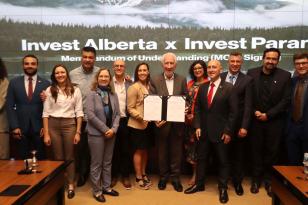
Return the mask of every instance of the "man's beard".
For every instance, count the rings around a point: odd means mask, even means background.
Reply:
[[[24,70],[24,73],[29,76],[33,76],[37,73],[37,69],[33,70],[35,71],[29,72],[28,70]]]

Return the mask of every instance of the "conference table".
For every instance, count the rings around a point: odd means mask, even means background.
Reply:
[[[303,166],[273,166],[272,188],[273,194],[272,205],[277,205],[281,204],[288,205],[308,205],[308,180],[305,180],[305,175],[303,171],[304,170]]]
[[[64,191],[65,180],[64,171],[70,162],[68,161],[39,161],[38,172],[36,173],[20,175],[17,171],[24,169],[24,161],[18,160],[0,160],[0,192],[2,192],[12,185],[17,186],[27,185],[25,190],[17,196],[4,196],[0,195],[0,205],[13,204],[37,204],[41,205],[48,204],[65,204]]]

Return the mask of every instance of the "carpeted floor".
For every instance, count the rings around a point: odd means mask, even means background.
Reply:
[[[191,195],[187,195],[182,192],[180,193],[174,191],[172,185],[168,183],[166,190],[162,191],[157,189],[157,183],[158,179],[155,175],[150,177],[154,185],[148,190],[142,190],[133,185],[132,190],[125,190],[120,181],[114,188],[120,193],[120,197],[105,196],[106,200],[105,204],[112,205],[220,205],[217,186],[215,178],[210,178],[206,184],[205,191],[196,193]],[[229,184],[229,200],[228,205],[271,205],[271,198],[267,196],[265,189],[262,186],[258,194],[251,194],[249,190],[250,186],[249,180],[245,179],[243,183],[244,191],[244,196],[237,196],[234,191],[233,187]],[[85,186],[76,188],[76,196],[72,199],[66,199],[66,205],[84,205],[99,204],[92,196],[90,183],[89,180]],[[189,178],[184,176],[182,179],[184,189],[188,188],[188,182]]]

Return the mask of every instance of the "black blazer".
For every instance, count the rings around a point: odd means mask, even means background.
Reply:
[[[252,79],[251,77],[246,75],[241,72],[239,72],[239,73],[233,88],[233,92],[235,92],[237,96],[238,102],[238,113],[237,117],[235,134],[237,134],[237,133],[240,128],[244,128],[247,130],[249,127],[252,115]],[[224,82],[225,80],[228,72],[225,72],[221,74],[221,78]]]
[[[205,83],[200,86],[197,97],[196,102],[194,124],[195,128],[201,128],[201,138],[205,139],[207,138],[211,141],[217,143],[222,142],[221,137],[223,133],[227,134],[231,136],[234,134],[234,126],[236,121],[237,105],[237,101],[236,96],[232,91],[233,85],[227,82],[222,81],[218,87],[210,108],[208,108],[207,97],[210,82]]]
[[[274,76],[272,85],[270,89],[271,100],[270,105],[271,108],[266,112],[268,119],[272,119],[276,118],[277,119],[284,115],[287,109],[290,102],[291,96],[291,76],[290,72],[284,70],[277,67],[273,74]],[[262,71],[262,67],[259,67],[248,70],[247,75],[251,76],[253,79],[253,115],[256,110],[260,110],[260,106],[259,85],[260,75]]]

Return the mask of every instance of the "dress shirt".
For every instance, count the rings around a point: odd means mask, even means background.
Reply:
[[[119,101],[120,114],[121,118],[124,117],[126,117],[126,93],[125,82],[125,78],[123,82],[120,82],[116,80],[115,76],[113,76],[113,79],[115,90],[116,93]]]
[[[226,78],[226,80],[225,81],[230,83],[234,85],[238,77],[239,73],[238,73],[234,75],[229,72],[228,71]],[[232,82],[231,80],[232,77]]]
[[[209,93],[211,86],[210,87],[211,83],[215,83],[213,84],[215,85],[213,89],[213,93],[212,97],[211,102],[213,102],[213,99],[215,95],[219,85],[220,85],[221,81],[221,80],[220,76],[216,81],[212,82],[213,81],[210,81],[209,88],[207,94]]]
[[[57,117],[68,118],[83,117],[84,115],[82,107],[82,95],[80,90],[78,87],[74,87],[74,94],[71,96],[66,96],[64,92],[59,88],[58,97],[56,103],[55,100],[51,95],[50,88],[49,86],[46,91],[47,98],[46,99],[44,103],[43,116],[44,117]]]
[[[169,95],[173,95],[174,81],[174,73],[171,78],[167,78],[167,77],[164,72],[164,76],[165,80]]]
[[[28,97],[29,90],[28,92],[29,84],[29,78],[30,76],[29,76],[25,74],[24,80],[26,92]],[[33,94],[36,86],[37,80],[37,74],[36,74],[32,76],[31,75],[32,78],[32,80]]]

